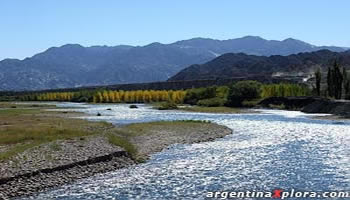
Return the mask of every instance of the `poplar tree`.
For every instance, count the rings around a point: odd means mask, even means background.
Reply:
[[[317,96],[321,96],[321,83],[322,75],[321,70],[322,69],[318,68],[315,73],[316,83],[316,90]]]

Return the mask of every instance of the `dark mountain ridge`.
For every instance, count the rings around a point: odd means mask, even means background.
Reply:
[[[189,80],[209,79],[226,78],[260,75],[271,76],[277,73],[285,74],[289,76],[293,74],[303,73],[311,75],[318,67],[324,69],[330,66],[337,60],[343,67],[350,68],[350,51],[340,52],[334,52],[327,50],[320,50],[315,52],[300,53],[287,56],[274,55],[272,56],[261,56],[249,55],[242,53],[234,54],[236,53],[228,53],[214,59],[204,64],[196,64],[184,69],[168,80],[170,81]]]

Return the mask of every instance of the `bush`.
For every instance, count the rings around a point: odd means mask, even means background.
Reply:
[[[199,88],[187,90],[186,95],[184,99],[184,103],[192,105],[199,105],[198,102],[202,100],[204,100],[216,98],[222,99],[222,101],[226,101],[229,89],[227,86],[223,86],[217,87],[218,86],[213,86],[211,87],[203,88]]]
[[[199,100],[197,103],[197,105],[201,106],[212,107],[219,107],[224,105],[225,104],[227,100],[225,99],[220,98],[216,97],[214,98]]]
[[[188,90],[184,99],[184,103],[192,105],[196,105],[199,100],[212,98],[216,97],[216,91],[217,87],[213,86],[213,87],[202,88],[192,89]]]
[[[176,103],[174,102],[168,101],[170,102],[166,102],[162,103],[161,104],[158,108],[158,110],[169,110],[176,109],[178,108]]]
[[[256,81],[242,81],[238,82],[232,86],[230,88],[228,96],[228,100],[227,104],[230,106],[242,106],[242,102],[246,100],[251,100],[255,99],[260,98],[261,90],[261,83],[260,83]]]

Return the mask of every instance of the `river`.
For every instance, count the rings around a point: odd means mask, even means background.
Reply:
[[[181,120],[185,119],[208,120],[228,127],[234,130],[232,134],[216,141],[190,145],[178,144],[152,156],[150,160],[142,164],[113,172],[102,174],[48,191],[31,198],[44,200],[51,199],[73,200],[82,199],[205,199],[210,191],[271,191],[275,189],[306,191],[350,191],[350,123],[346,121],[342,122],[328,120],[314,119],[312,115],[294,111],[268,110],[259,110],[260,113],[232,114],[216,114],[175,111],[160,111],[152,109],[146,105],[139,105],[139,109],[131,109],[126,105],[102,105],[59,103],[59,107],[70,107],[69,109],[93,114],[87,119],[92,120],[102,120],[117,124],[123,124],[163,120]],[[101,113],[99,117],[94,115]],[[106,109],[111,107],[111,111]]]

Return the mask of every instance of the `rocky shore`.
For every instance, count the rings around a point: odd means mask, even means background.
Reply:
[[[19,196],[35,194],[37,192],[44,191],[45,189],[57,186],[71,182],[77,179],[88,177],[98,173],[101,173],[129,166],[135,163],[130,157],[126,151],[119,147],[113,146],[102,136],[94,136],[90,137],[78,138],[74,140],[60,141],[53,142],[48,144],[44,144],[26,151],[18,155],[14,158],[0,163],[0,199],[6,199]]]
[[[310,113],[324,113],[336,115],[343,118],[350,118],[350,101],[334,100],[317,100],[319,101],[314,101],[314,102],[305,106],[302,110],[303,112]]]
[[[282,106],[283,109],[299,110],[306,113],[319,113],[332,114],[344,118],[350,118],[350,101],[344,100],[333,100],[324,98],[316,97],[273,97],[262,100],[259,104],[259,106],[264,107],[268,107],[268,108],[276,106]]]
[[[36,193],[45,191],[50,188],[74,182],[78,179],[85,178],[101,173],[112,171],[133,165],[138,163],[123,149],[109,143],[106,136],[102,134],[95,136],[90,136],[78,138],[72,140],[56,141],[35,147],[17,155],[13,158],[9,160],[0,162],[0,199],[9,199],[14,197],[35,195]],[[161,151],[169,145],[176,143],[193,143],[210,141],[222,137],[231,133],[231,129],[216,124],[206,123],[188,123],[182,122],[182,126],[176,122],[147,123],[146,134],[141,134],[132,138],[131,141],[137,148],[138,152],[138,157],[145,161],[153,153]]]

